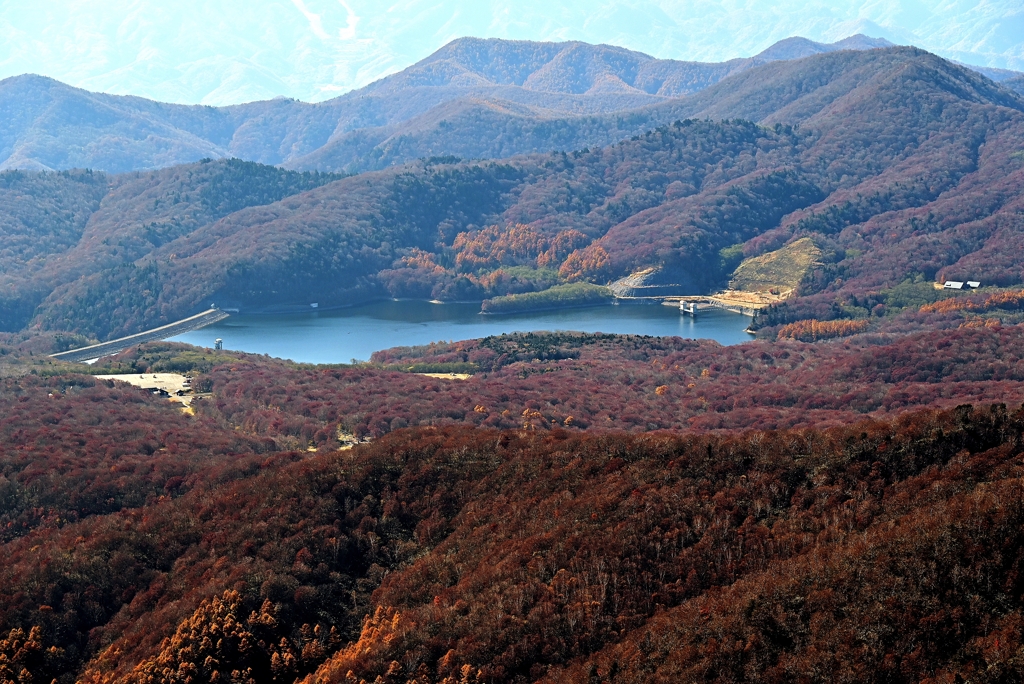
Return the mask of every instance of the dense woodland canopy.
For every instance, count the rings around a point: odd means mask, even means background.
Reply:
[[[1020,517],[1024,382],[1020,326],[954,328],[938,346],[914,334],[885,345],[860,336],[817,344],[756,342],[734,348],[672,339],[523,335],[442,348],[392,352],[388,362],[429,364],[464,354],[485,370],[464,383],[378,368],[310,368],[232,353],[201,353],[179,345],[156,345],[111,359],[110,368],[191,371],[207,396],[194,402],[194,416],[147,392],[78,374],[6,379],[0,395],[0,495],[4,509],[0,586],[0,675],[7,681],[207,681],[217,676],[239,681],[408,682],[783,680],[801,673],[906,681],[1001,672],[1016,676],[1021,643]],[[649,411],[651,421],[717,416],[719,434],[661,432],[630,417]],[[590,414],[604,399],[567,407],[583,376],[618,390],[618,406]],[[764,432],[721,430],[753,423],[760,396],[772,409],[762,424],[837,425]],[[335,450],[351,429],[381,438],[348,450]],[[498,431],[502,401],[515,408],[514,429]],[[752,407],[739,406],[734,383],[746,383]],[[837,407],[814,407],[828,393]],[[955,409],[921,410],[944,400]],[[871,403],[883,387],[887,405]],[[580,409],[579,423],[561,416]],[[695,412],[690,392],[706,407]]]
[[[36,340],[1,348],[0,449],[0,647],[0,681],[21,684],[48,679],[60,682],[441,682],[784,681],[814,673],[822,681],[1014,680],[1021,672],[1020,508],[1024,423],[1023,292],[952,294],[909,282],[885,293],[892,316],[872,316],[834,338],[827,321],[811,327],[813,344],[782,328],[777,339],[726,347],[707,341],[568,333],[523,334],[381,352],[362,367],[310,367],[254,356],[161,343],[139,347],[85,369],[41,361],[30,353]],[[201,394],[187,411],[148,392],[81,374],[85,372],[189,372]],[[420,375],[471,372],[469,380]]]
[[[49,291],[45,283],[36,283],[30,274],[37,271],[48,256],[58,255],[74,248],[81,240],[91,216],[96,212],[107,189],[107,178],[101,174],[70,172],[42,175],[15,171],[0,174],[0,250],[0,280],[4,281],[0,293],[0,327],[4,330],[18,330],[30,320],[36,307]]]
[[[146,288],[159,286],[156,261],[142,259],[149,253],[245,207],[264,205],[337,179],[336,175],[313,173],[302,174],[236,160],[226,160],[169,169],[160,172],[112,177],[88,172],[41,174],[14,171],[0,174],[0,192],[6,194],[0,212],[0,241],[4,246],[0,258],[0,329],[10,331],[24,328],[45,299],[75,283],[96,289],[103,301],[89,303],[80,314],[110,319],[101,326],[78,326],[82,332],[100,334],[112,324],[126,330],[142,326],[152,294]],[[53,327],[69,331],[77,327],[67,322]]]

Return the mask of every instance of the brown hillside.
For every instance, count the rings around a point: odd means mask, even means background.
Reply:
[[[731,289],[749,292],[770,292],[781,295],[794,291],[817,262],[822,253],[811,238],[802,238],[781,249],[744,260],[733,274],[729,285]]]

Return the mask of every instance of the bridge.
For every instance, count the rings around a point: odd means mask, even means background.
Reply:
[[[219,309],[213,308],[194,316],[163,326],[132,335],[102,343],[51,355],[52,358],[69,362],[82,362],[112,355],[141,344],[154,341],[162,340],[206,327],[226,318],[230,315]]]
[[[725,300],[712,296],[688,296],[679,299],[680,312],[696,318],[701,309],[716,308],[751,317],[755,316],[757,312],[763,306],[752,305],[747,302],[738,302],[734,300]]]
[[[681,313],[696,317],[702,309],[715,308],[726,310],[731,312],[753,317],[762,309],[785,300],[789,293],[781,295],[764,292],[750,292],[731,290],[721,291],[711,295],[684,296],[671,299],[678,300]]]

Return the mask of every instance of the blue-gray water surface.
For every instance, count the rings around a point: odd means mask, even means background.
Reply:
[[[353,360],[368,360],[374,351],[400,346],[424,345],[431,342],[465,340],[519,331],[574,331],[713,339],[726,346],[751,340],[752,336],[744,331],[750,323],[749,317],[720,310],[704,311],[695,319],[679,313],[678,308],[653,304],[630,304],[506,315],[480,315],[479,304],[435,304],[423,301],[382,301],[342,310],[283,315],[233,315],[217,324],[172,338],[176,341],[212,348],[215,339],[222,338],[225,349],[262,354],[308,363],[347,363]]]

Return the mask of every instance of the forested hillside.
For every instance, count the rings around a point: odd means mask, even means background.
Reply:
[[[906,280],[978,279],[989,285],[1010,286],[1024,281],[1017,226],[1024,172],[1019,140],[1024,139],[1024,104],[1015,94],[970,71],[910,47],[860,52],[836,52],[760,66],[683,101],[693,114],[720,116],[731,110],[763,122],[680,120],[613,146],[487,162],[464,162],[446,156],[340,180],[327,176],[300,176],[236,161],[202,164],[117,179],[78,244],[59,255],[20,269],[37,275],[17,283],[9,297],[21,317],[4,325],[15,330],[27,323],[104,338],[178,319],[213,304],[246,309],[285,310],[315,302],[326,307],[383,296],[427,297],[445,300],[481,299],[581,280],[599,284],[653,266],[683,294],[705,292],[727,283],[733,265],[722,250],[755,257],[809,236],[821,252],[821,262],[798,289],[801,296],[759,320],[757,326],[772,327],[806,319],[848,318],[850,298],[869,298]],[[210,193],[243,198],[215,202]]]
[[[19,330],[30,321],[37,307],[51,294],[74,282],[99,283],[110,305],[96,312],[82,312],[100,318],[113,316],[119,329],[132,329],[143,324],[144,286],[135,292],[122,284],[147,268],[135,263],[155,250],[243,208],[271,203],[338,179],[338,175],[292,172],[236,160],[207,161],[152,173],[110,177],[89,172],[63,172],[56,174],[38,174],[14,171],[0,174],[0,191],[6,195],[1,213],[0,238],[5,248],[0,253],[0,331]],[[94,334],[103,328],[81,327],[82,331]]]
[[[67,172],[43,175],[23,172],[7,172],[0,175],[0,298],[0,330],[19,330],[30,320],[37,305],[49,292],[44,284],[36,284],[31,276],[47,259],[66,252],[80,243],[90,218],[99,208],[101,201],[108,191],[108,180],[104,175],[85,172]]]
[[[347,434],[357,439],[380,437],[402,427],[464,425],[509,429],[629,430],[711,430],[805,428],[845,424],[867,417],[888,417],[916,408],[999,401],[1024,402],[1024,293],[988,310],[956,298],[909,309],[880,329],[866,330],[852,322],[803,322],[783,328],[775,339],[725,347],[711,341],[572,333],[525,333],[377,352],[368,366],[302,368],[224,353],[197,364],[194,354],[181,345],[164,342],[100,361],[94,372],[131,373],[201,371],[214,400],[196,403],[196,412],[217,422],[237,425],[248,434],[276,439],[283,448],[338,448]],[[427,377],[420,373],[470,373],[466,380]]]
[[[811,670],[901,681],[978,672],[1016,672],[1021,606],[1015,571],[1021,553],[1019,487],[1024,419],[1016,404],[897,413],[878,421],[788,431],[677,435],[605,433],[594,414],[590,434],[548,420],[551,409],[526,400],[516,431],[453,425],[430,414],[419,399],[451,391],[481,395],[485,386],[374,369],[304,369],[237,353],[212,356],[166,345],[110,362],[193,365],[207,397],[196,401],[194,417],[150,393],[72,374],[4,380],[0,401],[0,494],[5,502],[0,577],[0,673],[6,681],[181,682],[231,677],[250,682],[338,682],[683,681],[712,672],[722,681],[760,680],[768,672],[785,679]],[[651,399],[685,406],[677,391],[708,392],[729,363],[752,375],[777,360],[780,390],[801,373],[786,359],[822,355],[815,373],[824,378],[844,353],[894,380],[914,368],[933,369],[934,351],[917,342],[850,352],[847,345],[747,344],[732,361],[715,345],[671,340],[596,338],[579,345],[531,336],[491,340],[489,381],[513,396],[522,392],[500,368],[541,379],[548,365],[590,366],[601,381],[601,353],[614,352],[632,374],[649,367]],[[403,429],[397,414],[378,441],[336,452],[334,411],[352,411],[339,401],[375,394],[377,384],[393,407],[438,424]],[[978,348],[1014,349],[1021,327],[963,330],[963,354],[978,359]],[[996,373],[976,380],[1009,398],[1024,381]],[[800,423],[808,407],[775,399],[774,405]],[[539,343],[562,359],[515,361],[516,349],[533,358]],[[935,370],[934,388],[951,387],[949,373]],[[536,390],[555,399],[556,386],[542,381]],[[977,364],[952,364],[952,373],[973,372]],[[337,391],[347,375],[360,391]]]
[[[1007,88],[1013,90],[1019,94],[1024,95],[1024,75],[1019,75],[1002,82],[1002,85]]]

